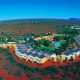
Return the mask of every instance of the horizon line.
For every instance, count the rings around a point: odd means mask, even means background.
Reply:
[[[10,21],[19,20],[62,20],[75,19],[80,19],[80,18],[17,18],[13,19],[8,19],[0,20],[0,22]]]

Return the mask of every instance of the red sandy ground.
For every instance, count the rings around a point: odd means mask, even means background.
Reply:
[[[1,58],[2,62],[0,62],[0,77],[4,78],[2,79],[5,80],[29,80],[27,76],[25,74],[21,74],[21,76],[18,76],[14,75],[14,72],[20,69],[17,69],[19,68],[14,65],[12,68],[15,68],[12,70],[15,70],[11,73],[13,74],[11,75],[2,67],[6,67],[5,66],[9,69],[7,70],[10,70],[11,66],[7,60],[6,61],[6,56],[1,54],[0,55],[0,60]],[[23,70],[19,71],[22,72],[22,71]],[[13,51],[13,50],[12,49],[12,51]],[[4,56],[4,57],[3,58],[3,56]]]
[[[39,65],[31,62],[30,61],[26,61],[18,58],[14,53],[14,49],[12,48],[10,48],[10,52],[11,52],[14,58],[17,62],[21,63],[21,62],[28,66],[33,67],[41,68],[45,68],[51,66],[55,66],[60,67],[62,65],[66,66],[67,65],[71,63],[77,62],[80,61],[80,57],[77,58],[73,61],[68,61],[64,63],[65,62],[60,63],[56,62],[56,63],[51,62],[53,61],[47,61],[43,64]],[[29,80],[27,76],[24,74],[18,77],[19,76],[13,76],[8,74],[7,71],[4,70],[0,68],[0,76],[5,80]],[[46,75],[45,80],[51,80],[50,77],[51,76],[47,76]],[[59,80],[58,78],[57,80]],[[5,57],[4,56],[4,58],[5,58]],[[5,64],[5,61],[4,62]],[[8,62],[7,63],[8,65]],[[58,74],[58,76],[59,76],[59,75]]]
[[[24,75],[23,75],[20,77],[12,76],[8,74],[5,70],[0,70],[0,76],[5,80],[30,80]]]
[[[16,56],[14,53],[14,49],[12,48],[10,48],[10,52],[11,52],[14,58],[17,62],[21,62],[30,67],[43,68],[45,68],[51,66],[55,66],[59,67],[63,65],[65,66],[71,63],[74,63],[80,61],[80,57],[75,57],[77,58],[73,61],[61,62],[57,62],[47,61],[43,64],[39,65],[35,63],[33,63],[29,61],[27,61],[20,59],[17,57]]]

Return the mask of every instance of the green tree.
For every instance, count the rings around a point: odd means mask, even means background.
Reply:
[[[74,59],[71,55],[70,61],[73,61]]]
[[[56,48],[54,52],[57,54],[55,55],[58,55],[62,54],[62,51],[59,47],[57,50]]]

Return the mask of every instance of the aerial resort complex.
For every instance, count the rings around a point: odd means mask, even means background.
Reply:
[[[80,80],[80,0],[0,0],[0,80]]]
[[[49,60],[53,62],[62,62],[71,60],[75,60],[76,57],[80,57],[80,38],[79,31],[76,29],[72,27],[70,28],[66,27],[65,29],[57,33],[53,33],[49,32],[47,33],[37,34],[29,33],[25,35],[18,35],[18,36],[14,38],[15,37],[10,37],[0,38],[0,47],[5,48],[9,48],[13,47],[14,49],[14,53],[17,57],[26,61],[34,62],[35,63],[42,64]]]

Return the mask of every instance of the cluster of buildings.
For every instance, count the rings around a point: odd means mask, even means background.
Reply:
[[[75,29],[80,30],[80,26],[79,25],[75,25],[70,27],[73,29]]]
[[[22,59],[25,59],[26,61],[29,60],[33,62],[39,63],[43,63],[47,61],[51,55],[55,55],[52,53],[48,54],[47,52],[36,50],[38,49],[34,49],[28,44],[24,44],[26,45],[17,45],[17,46],[15,50],[15,54]]]
[[[75,38],[75,39],[78,45],[79,44],[80,46],[80,35],[76,37]]]
[[[70,60],[72,56],[73,59],[75,59],[75,58],[80,56],[80,48],[76,48],[72,50],[67,51],[63,53],[60,55],[56,55],[56,53],[52,52],[40,51],[36,49],[33,49],[29,43],[22,44],[14,42],[8,42],[6,43],[0,43],[0,47],[5,48],[14,46],[13,47],[15,48],[15,52],[16,56],[20,58],[21,59],[23,59],[27,61],[28,60],[32,61],[30,62],[35,62],[41,64],[47,61],[48,60],[50,60],[54,62],[62,62],[66,60]],[[47,39],[50,40],[48,39],[52,40],[54,35],[55,36],[58,34],[53,34],[49,36],[45,36],[34,38],[36,40],[45,39]],[[56,42],[53,44],[55,47],[59,47],[61,43],[60,42]],[[75,38],[76,40],[76,42],[80,43],[80,36],[79,36]],[[27,40],[29,39],[30,35],[28,35]],[[57,36],[63,35],[61,34]]]
[[[80,48],[75,48],[77,49],[67,51],[61,55],[56,55],[55,53],[51,52],[40,51],[36,49],[34,49],[28,44],[24,44],[26,45],[17,45],[16,50],[15,48],[15,53],[18,57],[27,61],[28,60],[32,61],[30,62],[35,62],[41,64],[47,61],[48,60],[50,60],[54,62],[61,62],[65,60],[70,60],[72,56],[73,59],[75,59],[75,58],[80,56]]]
[[[1,42],[0,45],[0,47],[5,48],[9,48],[13,47],[16,48],[17,43],[15,42],[6,42],[8,43]]]
[[[18,44],[15,42],[8,42],[7,44],[3,44],[5,43],[0,44],[0,47],[5,48],[14,46],[13,47],[15,48],[15,52],[16,56],[20,58],[21,59],[23,59],[27,61],[28,60],[32,61],[30,62],[35,62],[41,64],[47,61],[48,60],[50,60],[54,62],[63,62],[65,60],[70,60],[72,56],[73,59],[75,59],[75,58],[80,56],[80,48],[78,48],[71,50],[67,51],[64,53],[61,54],[63,55],[56,55],[56,54],[52,52],[40,51],[36,49],[34,49],[30,46],[31,45],[27,43],[25,44]]]
[[[43,39],[44,39],[52,41],[54,36],[61,36],[63,34],[53,34],[53,32],[51,35],[41,36],[33,39],[37,41]]]

